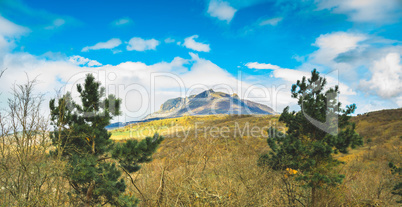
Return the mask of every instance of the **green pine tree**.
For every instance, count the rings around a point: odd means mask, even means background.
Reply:
[[[349,147],[354,148],[363,144],[362,138],[355,131],[355,124],[350,122],[349,123],[350,115],[356,108],[355,104],[346,107],[346,109],[341,109],[341,104],[336,100],[339,93],[338,86],[325,90],[326,83],[326,79],[320,76],[318,72],[314,69],[311,74],[311,78],[306,81],[306,76],[291,87],[292,97],[298,99],[298,104],[302,109],[298,112],[289,112],[289,107],[285,108],[279,119],[286,124],[287,130],[284,135],[271,127],[268,132],[269,136],[267,142],[271,149],[270,153],[261,156],[259,160],[259,165],[269,166],[273,170],[294,172],[296,181],[301,181],[305,187],[311,188],[311,206],[316,206],[317,200],[317,189],[327,186],[334,186],[342,182],[344,176],[333,171],[333,168],[342,163],[332,156],[337,153],[347,153]]]
[[[110,122],[114,116],[120,115],[120,110],[121,100],[115,98],[112,94],[105,98],[105,90],[95,79],[91,74],[88,74],[83,85],[77,85],[77,90],[80,94],[81,104],[76,104],[68,93],[58,100],[56,106],[56,100],[52,99],[49,104],[51,112],[51,123],[54,127],[51,137],[55,149],[51,154],[67,161],[64,174],[73,190],[69,195],[72,200],[77,200],[87,206],[101,205],[108,204],[116,206],[136,206],[138,200],[134,197],[125,194],[126,185],[122,177],[122,173],[130,174],[140,169],[140,164],[151,161],[151,157],[164,138],[156,134],[152,138],[148,137],[141,141],[131,140],[124,143],[116,143],[109,139],[111,135],[105,128]]]

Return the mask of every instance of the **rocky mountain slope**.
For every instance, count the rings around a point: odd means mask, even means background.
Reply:
[[[241,99],[235,94],[230,95],[222,92],[216,92],[211,89],[198,94],[183,98],[180,97],[168,100],[162,104],[160,110],[147,116],[145,119],[155,118],[159,118],[178,117],[186,115],[200,115],[223,114],[276,114],[276,112],[271,108],[265,105],[254,102],[247,100]]]

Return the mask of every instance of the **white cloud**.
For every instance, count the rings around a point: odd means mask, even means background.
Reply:
[[[201,84],[211,88],[215,85],[227,85],[233,88],[237,88],[237,79],[227,71],[221,68],[212,62],[208,60],[201,58],[196,54],[190,53],[191,59],[194,62],[189,72],[182,75],[182,77],[184,82],[187,87],[190,87],[196,84]],[[212,77],[211,74],[215,74]]]
[[[309,71],[303,71],[291,69],[281,69],[273,71],[273,73],[275,78],[279,78],[283,79],[292,83],[296,83],[298,81],[296,80],[301,80],[304,75],[307,79],[311,77],[311,72]],[[333,87],[336,85],[340,86],[339,87],[340,92],[342,96],[356,95],[356,92],[346,84],[340,81],[336,74],[326,74],[322,73],[319,75],[326,78],[328,84],[326,85],[329,87]],[[345,98],[343,102],[347,101],[346,100]]]
[[[335,32],[333,33],[325,34],[318,37],[313,45],[319,47],[319,49],[310,55],[311,61],[315,63],[330,65],[334,65],[335,64],[334,60],[339,54],[344,53],[348,51],[356,49],[359,45],[358,43],[363,41],[369,38],[363,34],[359,34],[343,32]]]
[[[297,80],[301,80],[303,76],[307,77],[307,78],[311,77],[310,72],[300,71],[301,70],[288,69],[278,69],[273,71],[273,74],[275,78],[280,78],[289,82],[293,84],[297,82]]]
[[[204,0],[208,3],[207,14],[208,15],[216,18],[229,24],[232,20],[237,11],[248,7],[257,5],[266,2],[273,1],[271,0]],[[273,20],[273,22],[270,22],[275,24],[274,21],[278,21],[279,23],[278,18],[277,20]]]
[[[215,17],[219,19],[220,20],[225,21],[228,23],[231,21],[235,14],[237,10],[235,8],[231,7],[229,3],[225,1],[217,0],[211,0],[209,3],[207,12],[211,17]]]
[[[112,52],[114,54],[121,53],[123,51],[118,49],[113,49]]]
[[[167,43],[172,43],[176,42],[176,40],[172,38],[169,37],[165,39],[164,42]]]
[[[398,107],[402,107],[402,95],[396,98],[396,102],[398,106]]]
[[[268,25],[276,26],[280,21],[282,21],[283,18],[281,17],[275,17],[277,18],[273,18],[262,20],[259,24],[259,26],[263,26]]]
[[[24,27],[17,25],[14,23],[8,20],[1,16],[0,17],[0,27],[1,25],[0,35],[9,37],[19,35],[23,33],[28,31],[28,29]]]
[[[156,50],[156,48],[159,44],[159,41],[154,39],[152,39],[146,40],[138,37],[134,37],[130,39],[127,46],[127,50],[130,51],[134,50],[139,51],[152,50]]]
[[[286,81],[291,84],[293,84],[297,82],[297,80],[301,80],[303,76],[307,78],[311,77],[311,72],[309,71],[303,70],[300,68],[296,70],[297,69],[292,69],[282,68],[279,66],[265,63],[251,62],[246,64],[247,67],[251,69],[268,69],[272,70],[273,77],[281,79]],[[344,83],[340,82],[338,77],[337,74],[325,74],[321,73],[321,75],[325,77],[327,80],[329,88],[330,87],[334,87],[332,86],[338,85],[341,92],[341,95],[345,96],[352,95],[356,95],[356,92],[347,85]],[[347,102],[345,98],[343,98],[343,102]],[[312,68],[307,69],[310,70],[314,68]]]
[[[402,72],[401,55],[397,53],[389,53],[383,58],[377,61],[374,61],[373,65],[369,68],[372,73],[372,76],[370,80],[366,81],[367,80],[363,80],[359,83],[363,90],[370,91],[368,90],[373,90],[380,96],[384,98],[389,98],[401,95],[402,87]]]
[[[244,65],[251,69],[271,70],[272,70],[273,77],[282,79],[293,84],[294,83],[298,80],[299,80],[304,76],[309,77],[311,72],[307,72],[299,70],[289,69],[285,68],[281,68],[280,66],[267,63],[250,62]]]
[[[5,52],[9,51],[15,47],[15,41],[22,35],[28,32],[30,30],[29,29],[18,25],[8,20],[1,16],[0,17],[0,55]]]
[[[209,44],[199,43],[201,42],[196,42],[194,39],[198,38],[198,35],[195,35],[185,38],[183,45],[187,48],[197,51],[202,52],[208,52],[210,51],[210,47]]]
[[[87,58],[77,55],[73,56],[72,55],[69,59],[69,61],[76,65],[89,66],[89,67],[96,66],[101,66],[102,64],[95,60],[91,60]]]
[[[55,29],[65,24],[66,23],[64,19],[58,18],[54,20],[52,24],[52,25],[45,27],[45,29],[50,30]]]
[[[402,54],[402,47],[394,44],[396,41],[386,39],[379,37],[356,33],[340,32],[336,32],[328,34],[320,35],[313,45],[320,48],[308,56],[311,64],[319,64],[330,69],[339,71],[339,78],[348,81],[350,85],[369,94],[375,94],[392,102],[396,103],[395,97],[399,95],[402,88],[401,84],[402,80],[402,70],[400,62],[400,54]],[[363,80],[368,75],[372,76],[370,80]],[[361,74],[361,69],[366,69],[368,72]],[[355,81],[360,79],[362,81]]]
[[[92,46],[87,46],[85,47],[80,51],[85,52],[86,52],[90,50],[109,49],[112,49],[116,47],[117,47],[122,44],[122,41],[120,39],[116,38],[112,38],[106,42],[100,42]]]
[[[72,96],[78,98],[75,85],[83,81],[86,73],[94,73],[102,84],[107,89],[107,93],[112,93],[123,99],[123,103],[122,110],[126,117],[118,121],[127,121],[139,119],[158,109],[161,104],[168,99],[182,95],[180,91],[197,88],[198,89],[207,89],[217,86],[229,86],[235,93],[239,84],[245,90],[250,85],[246,83],[240,84],[236,78],[228,72],[210,61],[198,57],[198,55],[191,54],[192,59],[184,59],[180,57],[176,57],[170,62],[161,62],[149,65],[141,62],[125,62],[115,65],[105,65],[94,68],[90,67],[93,61],[80,56],[72,56],[69,60],[61,59],[56,60],[42,59],[27,53],[13,53],[0,58],[0,67],[7,65],[8,69],[2,79],[2,83],[0,87],[1,92],[7,91],[13,82],[21,83],[25,82],[21,78],[26,71],[30,77],[37,77],[39,82],[36,89],[46,94],[47,99],[51,98],[56,95],[52,92],[63,87],[62,94],[68,91],[72,93]],[[155,84],[152,86],[152,77],[156,74],[161,74],[155,78]],[[183,66],[192,63],[189,67]],[[2,97],[1,104],[3,101],[6,97]],[[150,97],[153,93],[155,99]],[[138,93],[139,90],[143,92],[145,93]],[[213,78],[209,75],[213,73]],[[149,108],[150,105],[155,108]],[[141,109],[136,111],[132,109]]]
[[[273,70],[282,69],[279,66],[270,64],[254,62],[250,62],[245,65],[246,66],[251,69],[269,69]]]
[[[317,5],[319,10],[328,9],[334,13],[347,15],[351,21],[358,22],[371,22],[380,24],[398,21],[402,16],[402,2],[399,0],[342,0],[316,0]]]
[[[112,25],[117,26],[125,25],[130,24],[133,22],[131,18],[127,17],[126,17],[124,18],[123,18],[116,20],[112,22]]]
[[[20,78],[27,72],[30,77],[38,77],[38,84],[36,89],[46,94],[47,100],[55,96],[54,91],[63,87],[62,94],[68,91],[72,93],[73,97],[78,98],[75,85],[83,81],[87,73],[93,73],[107,90],[108,94],[112,93],[123,99],[122,111],[124,115],[121,119],[113,121],[126,121],[137,120],[158,109],[163,102],[170,98],[183,96],[182,90],[188,95],[196,89],[200,90],[214,88],[228,89],[225,92],[236,93],[242,97],[272,106],[277,110],[279,110],[289,104],[289,97],[288,92],[275,94],[280,99],[275,101],[269,98],[271,97],[255,89],[248,94],[245,92],[252,86],[248,82],[240,80],[222,68],[210,61],[200,57],[196,54],[190,53],[191,58],[187,59],[180,57],[175,57],[171,62],[160,62],[153,64],[147,64],[140,62],[125,62],[115,65],[102,65],[98,62],[81,56],[72,56],[67,59],[65,57],[57,55],[43,58],[22,52],[4,55],[0,57],[0,69],[7,65],[7,70],[0,86],[0,91],[4,94],[14,82],[21,83],[25,82]],[[0,103],[4,103],[6,97],[2,97]],[[160,75],[152,79],[155,74]],[[45,103],[45,110],[48,110]],[[90,67],[96,65],[100,67]]]

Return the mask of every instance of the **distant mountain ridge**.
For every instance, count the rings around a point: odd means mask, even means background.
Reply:
[[[232,95],[221,92],[216,92],[211,89],[202,92],[198,94],[183,98],[181,97],[170,99],[163,103],[158,111],[147,116],[145,119],[178,117],[186,115],[200,115],[223,114],[277,114],[273,109],[265,105],[254,102],[248,100],[240,99],[237,94],[232,94]]]

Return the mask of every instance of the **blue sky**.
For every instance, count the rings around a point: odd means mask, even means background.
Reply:
[[[53,1],[37,0],[33,1],[1,0],[0,5],[0,68],[8,68],[1,80],[1,91],[6,94],[13,82],[22,83],[25,71],[30,77],[39,77],[38,90],[44,92],[48,98],[56,96],[54,91],[63,87],[63,91],[69,91],[80,75],[90,72],[97,74],[107,87],[109,93],[113,93],[124,99],[125,121],[138,119],[158,109],[160,104],[170,98],[187,95],[208,88],[237,93],[242,97],[266,104],[280,112],[287,105],[295,106],[295,101],[290,98],[289,88],[295,81],[316,68],[329,79],[330,85],[339,84],[341,89],[340,101],[346,104],[357,103],[358,113],[387,108],[402,108],[402,66],[401,62],[402,46],[402,2],[398,0],[308,0],[299,1],[289,0],[247,0],[127,1]],[[6,95],[0,100],[4,105]]]

